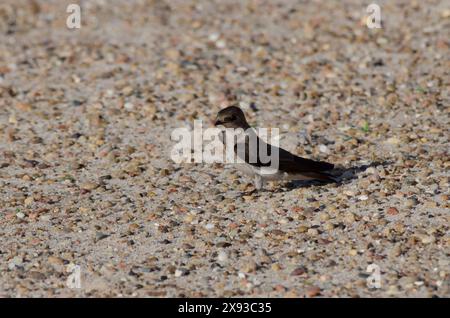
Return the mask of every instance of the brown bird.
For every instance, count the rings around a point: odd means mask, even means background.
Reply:
[[[237,163],[237,168],[247,174],[253,177],[256,190],[262,189],[265,181],[272,180],[319,180],[327,182],[335,182],[332,176],[325,172],[334,169],[334,164],[302,158],[295,155],[284,149],[265,143],[249,125],[242,110],[236,106],[231,106],[219,111],[215,122],[215,126],[221,126],[227,128],[242,129],[243,133],[234,140],[234,151],[242,163]],[[261,147],[270,158],[261,156]]]

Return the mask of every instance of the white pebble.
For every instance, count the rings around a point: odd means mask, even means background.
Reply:
[[[222,49],[226,47],[226,42],[223,40],[218,40],[216,43],[216,47],[220,49]]]
[[[254,235],[256,238],[260,238],[264,237],[264,233],[259,231],[258,231],[254,233]]]
[[[22,219],[26,216],[25,215],[23,212],[18,212],[16,215],[17,218]]]
[[[207,230],[211,230],[214,229],[215,225],[211,223],[209,223],[205,225],[205,227]]]
[[[219,33],[213,33],[209,35],[208,39],[213,42],[216,42],[219,38],[220,34],[219,36]]]
[[[228,256],[226,252],[224,251],[220,251],[218,254],[218,261],[222,262],[226,262],[228,260]]]
[[[134,109],[134,105],[130,102],[128,102],[124,104],[124,108],[130,111]]]
[[[242,101],[239,103],[240,108],[242,108],[244,110],[248,110],[250,108],[250,104],[246,102]]]
[[[328,147],[322,144],[320,145],[319,146],[319,151],[323,153],[328,153],[329,151]]]
[[[181,270],[176,270],[174,274],[175,276],[176,277],[181,277],[183,273]]]
[[[370,167],[366,169],[366,172],[369,174],[376,174],[377,172],[377,171],[374,167]]]

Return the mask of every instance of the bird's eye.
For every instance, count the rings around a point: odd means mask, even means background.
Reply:
[[[231,115],[231,116],[225,118],[226,123],[227,122],[230,122],[236,120],[236,116],[235,115]]]

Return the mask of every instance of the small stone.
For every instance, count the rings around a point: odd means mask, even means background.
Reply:
[[[366,195],[362,195],[358,197],[358,200],[363,201],[364,201],[368,200],[368,196]]]
[[[96,241],[99,241],[108,237],[110,235],[101,232],[97,232],[95,238]]]
[[[46,278],[45,274],[37,271],[31,271],[28,275],[31,279],[36,280],[44,280]]]
[[[424,244],[429,244],[434,242],[435,240],[434,236],[428,235],[424,235],[422,236],[421,237],[421,242]]]
[[[216,42],[219,39],[220,35],[219,33],[212,33],[208,36],[208,40],[212,42]]]
[[[16,257],[12,258],[8,264],[8,268],[9,270],[13,270],[17,267],[21,266],[23,262],[23,258],[20,256],[14,256]]]
[[[135,223],[131,223],[133,224],[130,224],[128,228],[130,229],[128,230],[132,232],[137,230],[138,228],[139,230],[139,225]]]
[[[264,237],[264,233],[260,231],[258,231],[254,233],[254,237],[257,238],[262,238]]]
[[[355,220],[355,215],[351,212],[346,212],[344,216],[344,220],[347,224],[351,224],[355,222],[356,218]]]
[[[80,187],[81,189],[90,191],[96,189],[99,185],[95,183],[91,182],[85,182],[87,183],[83,183]]]
[[[221,39],[221,40],[216,41],[216,47],[220,49],[222,49],[226,47],[226,41]]]
[[[349,255],[352,256],[356,256],[357,254],[357,250],[355,249],[353,249],[349,251]]]
[[[134,91],[133,87],[129,86],[127,86],[122,89],[122,94],[126,96],[128,96],[132,95]]]
[[[220,242],[215,245],[218,247],[223,248],[230,247],[232,244],[228,242]]]
[[[311,298],[311,297],[315,297],[321,294],[321,289],[319,287],[315,286],[311,286],[307,288],[305,292],[305,296]]]
[[[405,207],[410,208],[411,208],[418,205],[419,202],[418,201],[416,198],[410,198],[405,201]]]
[[[178,50],[174,49],[169,49],[165,51],[165,56],[169,59],[173,61],[174,61],[178,60],[180,56],[180,52]]]
[[[134,108],[134,104],[130,102],[128,102],[124,104],[124,108],[129,111],[132,111]]]
[[[376,174],[377,172],[377,171],[374,167],[370,167],[366,169],[366,172],[369,174]]]
[[[390,144],[397,145],[400,143],[400,139],[396,137],[391,137],[387,139],[386,142],[386,143]]]
[[[283,236],[285,235],[285,231],[284,233],[283,231],[278,229],[275,229],[271,231],[271,234],[275,236]]]
[[[281,270],[281,266],[277,263],[275,263],[271,265],[271,269],[275,271],[279,271]]]
[[[8,122],[11,124],[17,124],[18,122],[17,118],[15,114],[11,114],[9,117]]]
[[[330,231],[334,229],[335,227],[333,223],[329,222],[328,222],[324,224],[324,229],[328,231]]]
[[[327,146],[323,144],[319,145],[319,151],[323,153],[329,153],[329,150]]]
[[[299,276],[304,274],[308,271],[307,270],[305,267],[301,266],[302,267],[299,267],[293,270],[290,275],[293,276]]]
[[[18,212],[17,214],[16,212],[16,217],[20,219],[23,219],[25,216],[26,215],[22,212]]]
[[[54,265],[63,265],[64,263],[64,262],[61,258],[54,256],[49,256],[47,260],[49,264]]]
[[[46,169],[52,166],[48,165],[50,164],[45,163],[41,163],[36,166],[40,169]]]
[[[215,225],[211,223],[209,223],[205,225],[205,229],[207,229],[209,231],[213,230],[215,227]]]
[[[226,262],[228,259],[228,255],[225,251],[221,251],[218,253],[218,257],[217,258],[219,262]]]
[[[386,212],[389,215],[396,215],[400,212],[394,207],[389,207]]]
[[[34,202],[34,198],[32,197],[28,197],[24,200],[24,204],[27,206],[29,206]]]
[[[26,103],[17,103],[16,105],[17,109],[21,111],[28,112],[32,110],[32,106],[30,104]]]
[[[298,231],[301,233],[304,233],[308,231],[308,227],[303,225],[302,225],[298,227]]]
[[[243,265],[242,270],[245,273],[252,273],[256,271],[257,269],[257,264],[253,261],[248,261]]]
[[[187,223],[191,223],[195,218],[195,216],[191,214],[189,214],[184,217],[184,221]]]
[[[355,196],[355,192],[351,190],[348,190],[344,191],[344,194],[349,197],[353,197]]]
[[[174,276],[177,277],[185,276],[189,274],[189,271],[188,270],[184,268],[179,268],[181,269],[176,269],[174,273]]]
[[[449,18],[450,16],[450,9],[444,9],[441,13],[441,17],[445,19],[445,18]]]

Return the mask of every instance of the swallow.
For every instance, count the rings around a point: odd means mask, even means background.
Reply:
[[[253,179],[254,185],[256,190],[261,190],[266,181],[283,180],[318,180],[324,182],[337,182],[327,171],[333,170],[334,165],[330,163],[321,161],[316,161],[297,156],[284,149],[274,146],[263,141],[250,126],[247,121],[243,111],[238,106],[230,106],[219,111],[215,120],[214,125],[222,129],[222,133],[226,132],[223,128],[231,128],[243,132],[234,139],[234,152],[241,161],[237,165],[237,169],[254,178]],[[260,151],[260,147],[264,147],[271,160],[263,160]],[[225,144],[224,134],[221,138]],[[252,140],[256,146],[251,145]],[[273,160],[277,160],[275,165]]]

